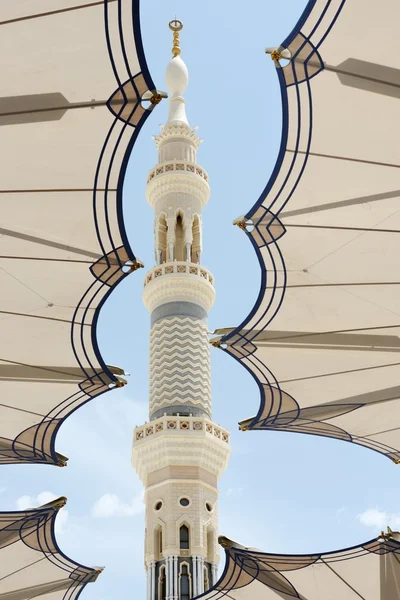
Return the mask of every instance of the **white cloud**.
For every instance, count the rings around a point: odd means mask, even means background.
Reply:
[[[92,401],[69,417],[63,425],[58,436],[58,445],[69,458],[71,467],[83,477],[82,485],[86,481],[87,471],[90,470],[91,477],[100,481],[106,479],[110,488],[125,498],[130,498],[137,492],[131,488],[139,485],[139,479],[132,468],[130,461],[132,446],[133,431],[135,424],[143,424],[148,417],[145,408],[147,404],[133,401],[119,394],[120,390],[113,391]],[[103,442],[107,438],[107,445]],[[109,402],[112,395],[113,401]]]
[[[98,402],[95,405],[96,412],[99,417],[107,427],[107,429],[112,428],[116,434],[120,436],[126,433],[131,437],[134,427],[143,423],[148,419],[148,405],[147,400],[140,402],[131,399],[121,391],[117,397],[118,391],[115,395],[116,397],[111,405],[108,401]]]
[[[116,494],[105,494],[93,505],[91,513],[93,517],[104,518],[117,516],[122,517],[128,517],[138,515],[144,511],[143,494],[143,493],[133,498],[130,504],[123,503]]]
[[[17,509],[21,511],[31,508],[35,508],[48,503],[57,498],[58,496],[53,493],[48,491],[40,492],[36,497],[26,495],[21,497],[16,500]],[[56,534],[62,534],[65,532],[65,528],[68,518],[68,512],[65,508],[61,508],[58,512],[56,519],[55,526],[55,530]]]
[[[379,510],[378,508],[370,508],[365,511],[357,516],[357,519],[364,525],[371,528],[383,530],[388,526],[392,528],[398,528],[400,525],[400,513],[394,514],[388,514],[387,512]]]

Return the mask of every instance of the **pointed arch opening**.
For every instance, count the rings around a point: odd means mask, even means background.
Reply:
[[[175,230],[175,259],[178,261],[185,261],[184,236],[184,226],[183,215],[179,212],[176,217]]]
[[[190,547],[190,533],[189,529],[187,525],[183,524],[180,528],[179,533],[179,537],[180,549],[189,549]]]
[[[157,242],[156,257],[157,264],[161,264],[167,262],[167,232],[168,228],[166,219],[166,215],[163,213],[159,215],[157,226],[156,235]]]
[[[162,559],[163,547],[163,532],[161,524],[157,524],[154,529],[153,534],[153,544],[155,560],[157,561]]]
[[[193,240],[192,245],[191,262],[196,263],[200,263],[201,257],[201,227],[199,215],[195,215],[193,219],[192,226],[192,238]]]
[[[207,527],[207,560],[209,563],[213,563],[215,558],[215,554],[216,538],[215,530],[211,527]]]
[[[209,578],[209,571],[207,566],[205,565],[203,568],[204,586],[204,592],[208,591],[209,587],[210,589]]]
[[[179,577],[179,594],[180,600],[188,600],[192,597],[191,588],[192,587],[191,582],[190,568],[188,562],[183,562],[180,564]]]
[[[158,600],[166,600],[166,568],[163,564],[160,568],[159,572],[158,589]]]

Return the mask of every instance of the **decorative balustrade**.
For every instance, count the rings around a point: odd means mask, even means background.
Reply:
[[[206,434],[213,436],[228,444],[229,442],[229,435],[228,431],[216,425],[208,420],[196,417],[170,416],[165,415],[156,420],[136,428],[134,434],[135,443],[151,436],[155,436],[160,433],[175,431],[205,431]]]
[[[172,161],[158,166],[151,170],[149,174],[147,180],[147,184],[151,181],[157,176],[170,172],[177,171],[183,172],[187,172],[195,174],[199,176],[208,182],[208,174],[204,169],[197,165],[193,163],[189,163],[185,161]]]
[[[172,263],[165,263],[158,265],[148,272],[144,282],[144,287],[153,280],[163,276],[178,274],[187,274],[198,277],[207,281],[212,285],[214,285],[214,278],[210,272],[199,264],[182,261],[175,261]]]

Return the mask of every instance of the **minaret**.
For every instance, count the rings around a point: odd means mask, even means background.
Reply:
[[[145,487],[146,522],[145,543],[145,568],[147,572],[147,600],[187,600],[204,592],[217,580],[218,550],[218,479],[226,468],[230,453],[229,432],[212,422],[211,409],[210,363],[207,315],[215,300],[213,275],[201,265],[202,237],[202,210],[209,198],[208,174],[195,162],[200,140],[188,123],[183,95],[188,83],[188,70],[180,55],[179,32],[184,25],[176,19],[168,25],[173,32],[173,57],[166,69],[166,80],[170,95],[168,121],[155,140],[158,153],[158,164],[148,175],[146,196],[155,213],[155,266],[145,276],[143,301],[151,315],[149,408],[150,422],[135,429],[134,434],[132,461]]]

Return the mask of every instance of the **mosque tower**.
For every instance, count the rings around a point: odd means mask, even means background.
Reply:
[[[150,421],[134,430],[132,462],[145,487],[146,522],[145,541],[145,568],[147,572],[147,600],[187,600],[204,592],[217,581],[218,549],[218,479],[226,468],[230,453],[228,432],[211,421],[211,380],[207,315],[215,300],[214,280],[212,274],[201,265],[202,237],[202,210],[209,198],[210,191],[207,172],[196,163],[197,150],[201,141],[188,123],[183,95],[188,83],[188,70],[180,55],[179,32],[184,25],[175,19],[169,25],[173,33],[173,57],[166,68],[166,81],[170,96],[168,121],[155,139],[158,155],[158,165],[149,172],[146,196],[155,213],[155,252],[156,266],[147,273],[144,284],[143,301],[151,315],[149,393]]]

